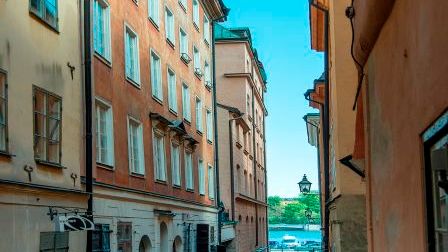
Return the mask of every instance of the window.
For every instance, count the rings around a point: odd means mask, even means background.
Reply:
[[[194,46],[193,48],[194,58],[194,71],[197,76],[202,77],[201,64],[200,53],[198,49]]]
[[[132,223],[128,222],[118,222],[117,227],[117,243],[118,250],[116,251],[125,252],[132,252]]]
[[[58,4],[57,0],[30,0],[30,5],[29,10],[45,22],[52,27],[56,29],[58,28]]]
[[[180,171],[180,156],[179,145],[174,143],[172,143],[171,150],[171,159],[172,177],[172,181],[173,185],[178,186],[182,185],[181,184]]]
[[[205,42],[208,44],[210,43],[210,23],[208,18],[204,14],[204,22],[203,26],[204,24],[203,34]]]
[[[207,140],[211,143],[213,140],[213,118],[211,110],[207,109],[206,112],[206,124],[207,136],[206,134]]]
[[[190,122],[191,120],[191,110],[190,106],[191,106],[190,98],[190,94],[189,87],[185,84],[183,84],[182,100],[183,106],[183,117],[186,121]]]
[[[111,234],[110,228],[108,224],[95,224],[95,229],[93,232],[93,248],[92,252],[109,252],[111,251],[110,246],[110,232]]]
[[[143,135],[141,123],[134,119],[129,117],[128,120],[128,138],[129,164],[131,173],[139,174],[144,176],[144,167],[143,144]]]
[[[200,195],[205,195],[205,174],[203,160],[199,160],[198,163],[199,182],[199,191]]]
[[[149,12],[149,17],[153,22],[156,26],[159,26],[159,0],[149,0],[148,4]]]
[[[95,0],[93,8],[94,8],[93,20],[94,24],[93,23],[94,35],[94,46],[95,52],[102,56],[105,59],[110,62],[111,60],[111,49],[110,40],[111,36],[110,31],[110,8],[106,1],[107,0]]]
[[[174,16],[172,12],[167,8],[165,10],[165,26],[166,38],[171,42],[172,46],[174,46],[175,38],[175,31]]]
[[[177,95],[176,78],[175,74],[172,70],[168,68],[168,77],[167,75],[168,83],[168,93],[169,109],[172,111],[177,113]]]
[[[34,87],[33,102],[34,100],[34,145],[35,159],[39,161],[49,162],[51,163],[60,164],[61,158],[61,144],[60,140],[62,132],[61,127],[62,103],[61,98],[54,95],[46,91],[36,87]]]
[[[193,22],[196,28],[199,29],[199,4],[197,0],[193,0]]]
[[[7,136],[7,121],[8,123],[7,116],[7,82],[6,73],[4,72],[0,69],[0,151],[6,152],[8,151]]]
[[[140,85],[140,80],[139,59],[138,38],[136,33],[132,31],[130,27],[126,26],[125,31],[125,57],[126,77],[139,87]]]
[[[208,191],[209,197],[210,199],[214,199],[215,194],[214,189],[214,171],[212,166],[210,165],[208,165]]]
[[[202,102],[197,96],[196,101],[196,128],[198,132],[202,132],[203,131],[202,114]]]
[[[184,10],[185,11],[186,11],[188,7],[187,4],[187,0],[179,0],[179,3]]]
[[[153,144],[154,158],[153,156],[154,162],[155,174],[156,180],[161,181],[166,181],[166,172],[165,151],[164,138],[163,134],[154,130],[153,133]]]
[[[114,164],[114,144],[113,129],[112,108],[107,104],[97,100],[96,103],[96,161],[103,164],[111,166],[115,165]]]
[[[188,151],[186,151],[185,154],[185,167],[186,185],[186,189],[189,190],[194,190],[194,185],[193,168],[192,153]]]
[[[249,116],[251,116],[251,99],[249,94],[247,94],[246,104],[247,108],[246,109],[248,113]]]
[[[188,38],[186,32],[182,29],[180,29],[180,37],[179,44],[180,42],[179,48],[180,46],[180,52],[182,59],[186,60],[188,59],[188,63],[190,59],[188,55]],[[185,59],[184,58],[185,56]]]
[[[69,232],[41,232],[40,235],[40,242],[39,251],[42,252],[68,252],[69,250]]]
[[[162,87],[161,70],[161,65],[159,56],[155,53],[156,52],[151,51],[151,71],[152,91],[152,96],[158,100],[163,102],[163,91]]]
[[[204,66],[205,85],[209,88],[211,88],[212,83],[211,78],[211,73],[209,64],[206,60]]]

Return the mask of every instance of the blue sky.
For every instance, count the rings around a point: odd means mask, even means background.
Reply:
[[[307,174],[312,184],[312,189],[317,189],[317,158],[316,149],[308,144],[305,123],[302,118],[306,113],[317,111],[309,107],[303,95],[306,90],[312,87],[313,80],[320,76],[323,71],[323,54],[312,51],[310,47],[310,32],[307,0],[290,0],[281,4],[267,4],[268,1],[252,0],[225,0],[225,4],[231,9],[229,17],[224,26],[229,27],[249,27],[253,36],[254,44],[267,71],[268,77],[266,103],[269,114],[266,121],[267,147],[268,195],[277,195],[285,197],[292,197],[297,196],[299,191],[297,183],[301,180],[303,174]]]

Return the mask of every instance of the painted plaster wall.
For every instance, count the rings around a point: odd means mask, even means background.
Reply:
[[[373,243],[370,251],[426,251],[425,214],[423,150],[420,135],[448,106],[448,86],[446,82],[446,69],[448,69],[447,55],[448,31],[446,10],[448,6],[446,1],[439,0],[433,1],[397,0],[390,16],[383,28],[370,56],[366,68],[368,80],[365,84],[367,88],[367,135],[369,140],[368,167],[371,177],[369,181],[371,188],[371,214]]]
[[[205,86],[204,77],[200,79],[194,75],[193,61],[187,65],[180,59],[179,42],[179,30],[181,26],[187,33],[188,39],[189,56],[193,59],[193,45],[197,46],[201,55],[201,65],[203,69],[205,59],[209,63],[212,70],[211,47],[205,43],[203,36],[203,9],[200,7],[200,18],[199,31],[194,27],[192,19],[192,1],[188,1],[189,5],[186,12],[182,9],[177,0],[160,1],[159,12],[160,20],[158,28],[148,19],[148,1],[139,1],[138,5],[131,1],[113,0],[109,1],[111,8],[112,56],[112,64],[106,64],[96,56],[94,61],[95,83],[96,96],[112,103],[114,124],[115,166],[113,170],[103,168],[98,166],[96,170],[96,179],[101,182],[144,191],[150,191],[211,205],[215,202],[209,199],[206,186],[206,196],[200,196],[198,192],[199,185],[198,170],[198,159],[203,159],[205,165],[210,164],[214,167],[213,145],[206,141],[205,107],[211,109],[212,105],[212,93]],[[171,120],[182,120],[182,83],[186,83],[190,89],[191,122],[185,122],[187,132],[199,142],[193,154],[194,185],[195,193],[185,191],[184,153],[181,147],[181,175],[182,189],[177,189],[171,185],[171,145],[169,136],[165,136],[165,143],[167,174],[167,184],[155,183],[153,160],[152,129],[153,125],[149,117],[150,112],[158,113]],[[127,116],[131,115],[143,123],[144,152],[145,160],[145,178],[130,175],[128,161]],[[124,27],[127,23],[137,34],[139,39],[140,67],[141,88],[138,88],[125,79],[124,38]],[[160,56],[162,71],[163,101],[159,102],[152,97],[150,71],[150,51],[156,52]],[[170,112],[168,106],[167,72],[168,66],[176,73],[177,113]],[[165,7],[169,8],[174,13],[175,27],[175,45],[173,49],[166,41],[165,32]],[[202,117],[204,132],[201,134],[197,133],[195,118],[196,118],[195,101],[196,97],[200,97],[204,106]],[[206,175],[206,185],[208,180]]]
[[[7,71],[8,89],[8,107],[9,153],[16,155],[10,158],[0,157],[0,178],[29,183],[28,174],[23,168],[27,164],[34,168],[31,174],[32,183],[75,189],[80,189],[80,172],[82,165],[83,155],[81,150],[83,143],[82,81],[81,76],[80,26],[79,1],[61,1],[58,7],[59,11],[58,32],[53,30],[29,12],[29,1],[1,1],[0,6],[0,69]],[[36,164],[34,157],[33,140],[33,85],[54,93],[62,98],[62,140],[61,144],[62,152],[61,163],[66,169],[52,167]],[[75,67],[72,78],[67,63]],[[75,184],[70,176],[73,172],[78,178]]]

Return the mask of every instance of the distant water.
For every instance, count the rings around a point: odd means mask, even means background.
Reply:
[[[277,230],[269,230],[269,241],[277,241],[281,242],[282,238],[284,235],[288,235],[295,236],[300,242],[305,241],[321,241],[321,231],[309,231],[289,230],[285,231]]]

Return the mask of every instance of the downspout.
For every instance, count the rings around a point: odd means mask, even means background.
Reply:
[[[213,74],[212,78],[213,78],[212,86],[213,104],[213,110],[214,118],[213,116],[214,128],[214,153],[215,173],[216,189],[217,187],[216,194],[216,199],[215,204],[218,209],[218,236],[217,234],[218,241],[218,245],[221,245],[221,237],[222,221],[221,217],[223,209],[220,206],[221,202],[220,193],[220,189],[219,166],[219,153],[218,138],[217,107],[216,84],[216,55],[215,51],[216,47],[215,40],[215,33],[214,31],[215,27],[214,23],[218,20],[212,20],[211,24],[212,28],[212,48]]]
[[[85,138],[86,136],[85,145],[85,151],[86,159],[85,157],[86,181],[86,191],[89,195],[87,214],[88,218],[93,221],[93,182],[92,155],[93,151],[92,120],[92,68],[91,31],[91,0],[84,0],[84,71],[84,81],[85,89],[84,87],[85,97]],[[92,240],[92,230],[88,230],[87,234],[86,251],[92,251],[93,247]]]
[[[325,84],[325,100],[323,108],[323,133],[324,167],[324,175],[325,179],[324,184],[325,198],[325,202],[329,202],[329,136],[329,93],[329,89],[330,85],[329,80],[329,11],[318,4],[315,3],[314,0],[309,0],[309,4],[320,10],[324,13],[324,38],[325,48],[324,52]],[[325,204],[325,213],[324,246],[324,251],[329,251],[329,208],[327,204]]]
[[[230,158],[229,156],[230,168],[231,188],[231,205],[232,221],[235,221],[235,195],[234,184],[235,186],[234,179],[234,172],[233,153],[233,136],[232,119],[230,119],[228,123],[229,125],[229,148]]]
[[[266,119],[265,121],[266,117],[264,115],[263,117],[263,146],[264,144],[263,148],[264,154],[263,152],[264,158],[264,171],[265,169],[264,176],[264,181],[265,189],[264,187],[265,192],[264,197],[265,195],[265,198],[263,202],[266,203],[266,200],[268,196],[267,184],[268,182],[267,178],[267,174],[266,147]],[[266,206],[265,214],[266,238],[266,246],[268,245],[269,235],[269,231],[268,211],[268,207]],[[264,101],[264,96],[263,98],[263,103]]]
[[[320,138],[319,136],[321,132],[319,126],[316,125],[306,120],[306,117],[303,118],[306,123],[316,128],[318,133],[317,142],[317,147],[316,145],[317,151],[318,170],[318,190],[321,192],[321,171],[320,152]],[[322,227],[323,215],[322,208],[326,207],[322,203],[321,194],[320,192],[319,194],[319,199],[321,212],[320,210],[321,227]],[[324,105],[322,104],[321,104],[322,106]]]
[[[253,170],[254,176],[253,180],[255,191],[255,199],[258,199],[257,175],[257,158],[256,151],[257,153],[256,146],[256,135],[255,122],[256,118],[255,111],[255,86],[252,86],[252,117],[253,143],[252,147],[253,151]],[[257,221],[255,222],[256,226],[256,234],[255,232],[256,240],[256,246],[258,246],[259,237],[258,232],[258,204],[255,204],[255,216]],[[254,59],[254,63],[257,64],[255,57]],[[252,69],[252,75],[253,73],[253,67]]]

